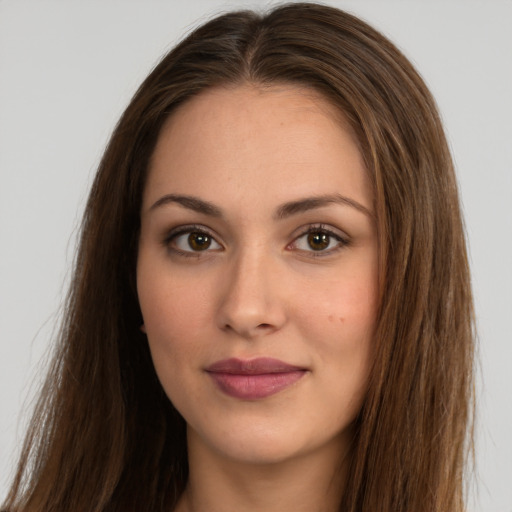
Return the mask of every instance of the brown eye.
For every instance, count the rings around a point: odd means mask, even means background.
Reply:
[[[165,244],[171,251],[181,255],[189,255],[189,256],[203,252],[208,253],[212,251],[218,251],[222,250],[222,247],[210,233],[194,227],[183,227],[176,233],[171,233],[165,241]]]
[[[188,235],[188,244],[190,248],[194,251],[202,251],[211,247],[212,241],[211,237],[204,233],[193,232]]]
[[[327,256],[332,255],[348,245],[349,241],[338,231],[322,225],[320,226],[312,226],[294,240],[287,248],[298,251],[304,255],[315,256]]]
[[[330,235],[326,233],[322,232],[310,232],[307,236],[307,242],[310,248],[315,251],[321,251],[325,249],[329,246],[330,242]]]

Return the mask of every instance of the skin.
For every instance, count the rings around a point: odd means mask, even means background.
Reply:
[[[292,511],[337,510],[343,487],[348,451],[353,435],[351,425],[361,407],[367,384],[377,306],[377,237],[372,206],[373,196],[357,141],[341,115],[316,92],[290,85],[263,87],[248,84],[207,90],[180,107],[164,125],[154,152],[143,197],[137,276],[138,294],[151,353],[162,386],[187,423],[190,474],[189,483],[177,511]],[[268,397],[251,400],[228,396],[205,369],[217,361],[229,358],[247,360],[269,356],[304,369],[299,381]],[[167,195],[192,196],[213,206],[215,211],[196,211],[197,203],[171,200]],[[194,245],[194,232],[199,232],[203,250]],[[327,197],[331,200],[305,203],[304,198]],[[282,206],[296,201],[295,208]],[[313,244],[321,236],[324,244]]]

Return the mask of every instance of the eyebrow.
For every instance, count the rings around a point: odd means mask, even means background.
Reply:
[[[339,204],[351,207],[372,218],[374,217],[373,213],[367,208],[358,202],[350,198],[337,194],[315,196],[285,203],[279,207],[274,215],[275,220],[281,220],[297,214],[323,207],[332,204]],[[218,218],[223,217],[222,209],[212,203],[193,196],[173,194],[168,194],[158,199],[150,208],[149,211],[172,203],[176,203],[186,208],[205,215]]]
[[[316,196],[289,202],[284,204],[278,208],[274,217],[280,220],[296,214],[323,207],[334,203],[351,207],[372,218],[374,217],[373,213],[367,208],[355,200],[339,194]]]
[[[177,203],[186,208],[208,216],[217,217],[222,217],[222,212],[220,208],[211,203],[193,196],[186,195],[168,194],[159,199],[150,207],[150,211],[162,206],[173,203]]]

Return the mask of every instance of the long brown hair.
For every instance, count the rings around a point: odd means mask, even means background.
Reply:
[[[244,11],[221,15],[199,28],[165,56],[140,87],[116,127],[100,165],[85,211],[75,270],[55,357],[28,433],[17,474],[5,505],[11,512],[169,511],[174,507],[186,484],[188,472],[184,421],[163,393],[154,371],[145,337],[140,331],[141,317],[134,283],[142,192],[149,160],[164,121],[179,104],[214,85],[250,82],[258,84],[295,83],[315,89],[341,110],[356,132],[374,190],[379,232],[381,295],[375,357],[366,400],[358,417],[348,480],[339,509],[349,512],[462,512],[465,455],[471,442],[473,338],[472,303],[465,243],[453,166],[435,103],[420,76],[395,46],[358,18],[331,7],[302,3],[279,6],[264,16]]]

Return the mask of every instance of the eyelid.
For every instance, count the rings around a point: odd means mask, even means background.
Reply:
[[[342,231],[329,225],[318,223],[316,224],[311,224],[300,228],[294,235],[292,242],[288,244],[287,249],[296,250],[311,257],[326,257],[344,248],[350,244],[350,237]],[[293,247],[298,240],[311,233],[324,233],[338,241],[336,246],[329,249],[315,251],[314,249],[309,250],[297,249]]]
[[[212,249],[208,248],[203,251],[183,250],[176,247],[172,247],[171,245],[173,241],[180,236],[192,233],[198,233],[206,235],[209,237],[218,245],[223,249],[222,243],[218,241],[218,236],[210,229],[203,225],[193,224],[181,225],[172,229],[165,234],[162,244],[170,251],[176,254],[187,257],[199,257],[208,253],[220,250],[216,248]]]
[[[294,250],[310,257],[326,257],[344,248],[350,244],[350,237],[344,232],[339,229],[327,224],[319,223],[309,224],[298,229],[291,235],[293,239],[286,247],[287,250]],[[224,249],[223,245],[218,239],[218,235],[209,228],[203,225],[195,224],[181,225],[167,231],[163,239],[162,244],[172,253],[187,257],[200,257],[212,252],[217,252]],[[173,240],[185,234],[196,233],[204,234],[211,238],[220,248],[207,248],[203,251],[184,250],[172,245]],[[321,250],[308,249],[300,249],[296,247],[298,240],[311,233],[323,233],[335,239],[338,243],[333,247]]]

